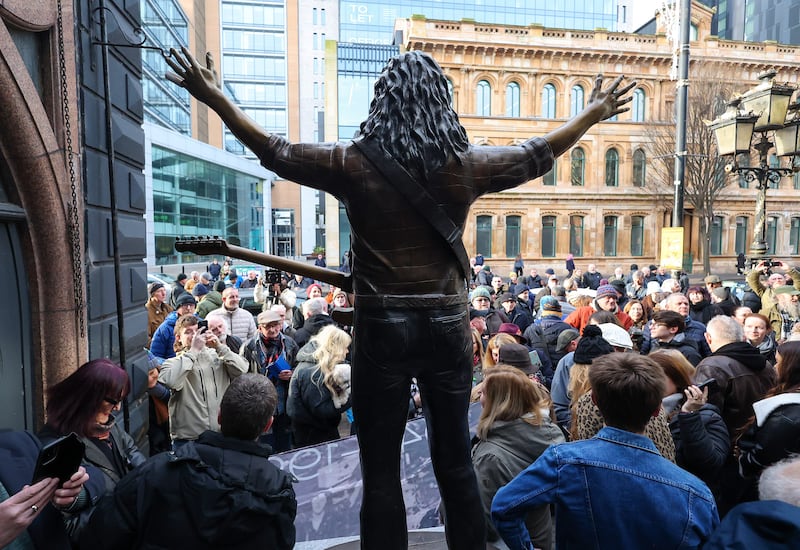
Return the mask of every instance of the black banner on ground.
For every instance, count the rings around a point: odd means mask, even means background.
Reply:
[[[359,509],[361,501],[362,485],[357,437],[348,437],[329,443],[299,449],[271,456],[270,460],[280,468],[293,474],[299,480],[294,486],[298,504],[297,517],[295,523],[297,533],[296,541],[301,542],[359,535]],[[401,477],[409,530],[440,526],[438,507],[440,496],[431,463],[425,420],[421,418],[407,422],[401,453]],[[480,413],[480,404],[471,405],[469,412],[470,431],[473,436]]]

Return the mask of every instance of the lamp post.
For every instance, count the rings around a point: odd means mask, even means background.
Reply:
[[[710,128],[714,131],[720,156],[733,158],[725,167],[726,172],[742,175],[747,183],[756,181],[758,193],[756,201],[754,235],[750,250],[750,266],[767,259],[766,224],[766,191],[770,183],[778,183],[782,177],[790,175],[797,170],[794,165],[794,158],[800,151],[800,119],[797,115],[800,103],[789,105],[795,87],[774,83],[775,71],[770,71],[758,76],[762,83],[728,104],[728,110],[710,124]],[[774,146],[779,157],[790,156],[790,167],[769,166],[769,152]],[[753,150],[758,154],[758,164],[754,166],[739,166],[737,159],[738,154],[751,155]],[[795,114],[787,121],[788,112]],[[757,140],[752,144],[754,133]]]

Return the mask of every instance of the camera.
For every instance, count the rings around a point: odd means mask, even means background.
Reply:
[[[281,280],[281,270],[268,269],[264,271],[264,279],[268,284],[272,285],[276,284],[280,284]]]
[[[202,328],[208,329],[208,321],[205,319],[201,319],[198,323],[198,330],[204,329]]]

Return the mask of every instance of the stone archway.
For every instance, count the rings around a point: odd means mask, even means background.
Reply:
[[[55,47],[55,3],[50,0],[9,0],[0,7],[0,102],[0,152],[7,162],[9,173],[15,185],[14,198],[25,211],[25,221],[22,233],[24,263],[30,294],[32,352],[34,368],[35,413],[41,420],[44,389],[75,370],[86,353],[86,339],[79,334],[72,280],[73,267],[67,220],[67,202],[70,196],[70,187],[59,129],[54,129],[45,107],[6,25],[6,21],[17,27],[33,31],[49,30],[52,34],[51,47],[40,59],[41,65],[50,66],[49,73],[58,77],[58,59]],[[75,80],[74,54],[69,50],[66,55],[74,136],[77,136],[77,111]],[[63,2],[65,27],[68,50],[73,48],[73,18],[71,2]],[[60,105],[57,85],[52,85],[52,104]],[[61,120],[61,112],[56,108],[55,121]],[[75,165],[80,166],[80,158],[75,156]]]

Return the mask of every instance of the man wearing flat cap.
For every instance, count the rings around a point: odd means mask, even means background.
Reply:
[[[167,292],[166,287],[161,282],[154,282],[149,285],[148,290],[149,298],[145,305],[148,315],[148,337],[147,346],[149,349],[152,337],[158,328],[164,321],[169,313],[174,310],[169,304],[165,303]]]

